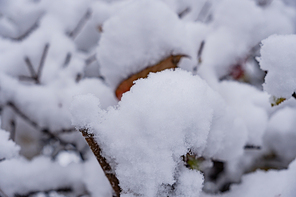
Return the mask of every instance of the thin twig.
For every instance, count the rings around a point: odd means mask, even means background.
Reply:
[[[76,129],[74,128],[70,128],[68,129],[61,129],[61,131],[55,133],[70,133],[76,131]]]
[[[92,54],[94,55],[89,56],[85,61],[86,66],[90,65],[91,64],[98,59],[96,59],[96,54]]]
[[[34,31],[39,27],[38,22],[39,24],[39,18],[36,23],[35,23],[25,32],[21,35],[15,38],[13,38],[14,40],[21,41],[26,38]]]
[[[8,197],[8,195],[6,195],[3,191],[3,189],[2,191],[0,187],[0,196],[4,195],[2,196],[4,197]]]
[[[10,101],[6,104],[11,107],[15,112],[16,113],[26,121],[32,126],[36,129],[39,130],[43,131],[43,132],[48,134],[51,133],[51,135],[53,135],[52,133],[59,133],[57,134],[64,133],[69,133],[75,131],[75,129],[73,128],[66,129],[62,129],[59,131],[53,132],[48,132],[50,131],[46,128],[41,128],[36,122],[32,120],[16,106],[13,102]]]
[[[22,76],[17,77],[20,79],[18,80],[25,81],[32,81],[36,82],[36,80],[34,78],[26,76],[20,75]]]
[[[251,145],[252,144],[248,144],[244,146],[244,149],[248,149],[259,150],[261,149],[261,146]]]
[[[200,64],[202,61],[201,56],[204,48],[205,42],[204,40],[203,40],[200,45],[198,52],[198,60]]]
[[[179,13],[178,14],[179,18],[182,18],[186,15],[191,11],[190,7],[185,8],[183,11],[182,11]]]
[[[40,130],[40,128],[38,124],[34,121],[32,120],[26,115],[17,107],[16,106],[15,104],[10,101],[10,102],[7,103],[7,105],[11,107],[17,114],[29,123],[35,128],[39,130]]]
[[[40,191],[32,191],[26,194],[16,194],[13,196],[18,197],[29,197],[37,194],[38,193],[42,192],[46,193],[55,192],[65,193],[69,193],[73,191],[73,189],[69,187],[65,187],[65,188],[52,189],[43,191],[42,190]]]
[[[40,16],[33,25],[22,34],[16,37],[12,37],[4,36],[2,37],[16,41],[21,41],[28,37],[29,35],[39,27],[39,24],[38,24],[40,20],[40,18],[43,16]],[[15,23],[14,21],[9,18],[8,18],[11,22]]]
[[[119,181],[114,173],[112,173],[112,169],[110,165],[107,161],[106,158],[101,155],[101,149],[100,147],[94,138],[94,134],[88,132],[88,129],[79,129],[79,130],[85,138],[89,146],[96,157],[103,170],[113,189],[117,197],[120,197],[121,189],[119,185]]]
[[[194,68],[193,66],[193,74],[196,75],[197,73],[198,66],[202,63],[202,58],[201,58],[205,43],[205,41],[203,40],[200,45],[197,56],[197,60],[198,60],[197,64]]]
[[[196,20],[197,21],[205,22],[207,18],[211,7],[211,3],[207,0],[204,4],[200,11]]]
[[[86,24],[86,23],[91,16],[92,13],[90,9],[88,9],[86,13],[84,15],[80,20],[77,25],[72,32],[69,33],[69,36],[74,40]]]
[[[82,74],[80,73],[79,72],[76,76],[76,79],[75,80],[77,84],[82,78]]]
[[[67,67],[69,64],[71,60],[72,56],[72,55],[69,51],[67,54],[64,62],[63,67]]]
[[[37,79],[40,84],[40,78],[42,70],[44,66],[45,59],[47,55],[49,47],[49,43],[46,43],[46,44],[43,51],[40,61],[37,73]]]
[[[37,75],[32,64],[30,59],[27,57],[25,57],[25,62],[30,72],[31,76],[33,79],[37,78]]]
[[[14,141],[15,141],[16,125],[15,121],[13,118],[10,122],[11,130],[10,134],[10,138]]]

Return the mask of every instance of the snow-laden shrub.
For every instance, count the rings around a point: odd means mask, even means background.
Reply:
[[[294,71],[295,25],[296,18],[295,3],[291,0],[220,0],[61,0],[57,1],[43,0],[0,0],[0,107],[1,125],[0,136],[0,196],[38,196],[42,195],[79,196],[111,196],[113,188],[117,196],[247,196],[291,196],[295,194],[294,162],[289,165],[295,158],[294,112],[296,108]],[[166,60],[171,64],[170,68],[177,69],[149,75],[147,79],[139,79],[129,92],[124,93],[121,102],[116,101],[115,88],[126,80],[152,68]],[[282,104],[271,109],[268,93],[272,98],[273,104]],[[226,192],[219,195],[208,192]],[[268,172],[255,171],[260,168]],[[273,188],[268,191],[260,188]]]

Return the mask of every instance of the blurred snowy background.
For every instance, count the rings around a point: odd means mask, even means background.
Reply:
[[[79,130],[87,129],[94,138],[119,181],[121,196],[170,197],[296,197],[296,34],[296,0],[58,0],[0,0],[0,115],[1,119],[0,140],[0,197],[84,196],[107,197],[114,195],[112,188],[99,164]],[[119,101],[115,93],[121,85],[132,83]],[[156,73],[166,62],[170,62],[165,71]]]

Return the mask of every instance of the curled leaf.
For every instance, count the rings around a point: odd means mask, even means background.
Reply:
[[[147,78],[149,73],[154,73],[162,71],[166,69],[172,69],[177,68],[177,64],[178,64],[182,57],[188,57],[185,55],[172,55],[167,58],[161,61],[155,65],[151,66],[150,66],[139,72],[135,74],[134,74],[125,80],[121,82],[117,88],[115,93],[118,100],[121,100],[122,94],[130,90],[130,89],[133,85],[135,80],[142,78]]]

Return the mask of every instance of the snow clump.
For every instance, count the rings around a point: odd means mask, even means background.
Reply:
[[[292,96],[296,89],[296,65],[295,67],[296,59],[296,35],[286,35],[282,36],[274,35],[262,41],[260,64],[261,69],[266,70],[267,74],[265,78],[265,83],[263,84],[264,90],[273,96],[280,98],[282,97],[288,99]]]
[[[183,164],[181,156],[186,154],[189,150],[198,156],[223,160],[230,160],[238,157],[243,154],[243,148],[247,139],[247,130],[241,119],[237,118],[227,106],[219,94],[215,92],[200,78],[180,69],[175,71],[167,70],[162,72],[150,74],[148,79],[139,79],[129,92],[125,93],[116,107],[111,107],[106,111],[101,110],[93,101],[93,96],[88,95],[82,96],[72,103],[73,125],[80,126],[91,125],[91,129],[102,149],[104,154],[112,165],[120,182],[120,186],[124,193],[131,195],[155,196],[161,190],[164,185],[173,185],[176,181],[176,175],[178,175],[182,184],[186,185],[187,190],[186,196],[196,195],[195,191],[200,191],[201,183],[197,175],[194,182],[198,183],[194,187],[183,181],[189,172],[178,172],[179,166]],[[90,125],[83,121],[83,125],[79,125],[81,114],[87,114],[93,112],[92,116],[96,117],[96,123],[90,118]],[[79,100],[85,104],[88,98],[92,107],[98,110],[95,114],[93,110],[87,110],[91,107],[83,107],[79,113],[74,105],[80,105]],[[190,174],[189,180],[193,179]]]

